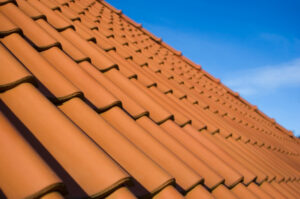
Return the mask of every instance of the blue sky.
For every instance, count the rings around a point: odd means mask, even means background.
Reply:
[[[254,0],[250,1],[224,0],[187,0],[183,1],[155,0],[150,1],[132,0],[123,1],[117,0],[106,0],[137,22],[142,23],[144,27],[176,49],[182,51],[184,55],[200,65],[207,71],[221,80],[225,84],[249,101],[286,128],[293,131],[296,135],[300,136],[300,0]]]

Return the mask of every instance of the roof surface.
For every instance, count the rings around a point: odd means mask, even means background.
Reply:
[[[163,199],[178,198],[248,198],[300,198],[300,155],[299,140],[290,132],[235,93],[183,55],[104,1],[30,0],[26,1],[20,0],[14,1],[0,0],[0,198],[38,198],[49,199],[72,198],[108,198],[112,199],[147,198]]]

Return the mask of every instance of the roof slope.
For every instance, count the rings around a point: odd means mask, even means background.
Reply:
[[[25,1],[0,0],[0,198],[38,198],[49,199],[72,198],[108,198],[112,199],[143,198],[152,197],[156,199],[173,198],[299,198],[300,192],[300,155],[299,140],[290,132],[260,111],[187,58],[104,1],[31,0]]]

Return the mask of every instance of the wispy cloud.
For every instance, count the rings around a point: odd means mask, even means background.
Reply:
[[[289,41],[289,39],[281,35],[276,34],[272,33],[261,33],[259,36],[260,38],[270,42],[283,43],[288,43]]]
[[[266,93],[273,92],[280,88],[293,87],[300,87],[300,58],[288,62],[277,65],[272,65],[251,69],[246,70],[238,71],[234,73],[225,79],[224,83],[241,94],[245,96],[250,96],[258,94],[262,94]]]

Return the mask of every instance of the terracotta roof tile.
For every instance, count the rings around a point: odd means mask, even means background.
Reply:
[[[130,115],[136,119],[145,115],[149,115],[149,113],[142,107],[138,104],[129,96],[121,89],[111,81],[99,71],[89,63],[87,62],[83,62],[78,65],[102,85],[106,88],[115,96],[122,101],[122,106]]]
[[[200,65],[193,62],[118,10],[104,1],[82,1],[50,0],[6,1],[0,0],[0,128],[3,135],[1,140],[0,167],[0,197],[9,198],[43,198],[48,199],[97,197],[117,199],[132,198],[223,198],[298,198],[300,174],[299,167],[299,140],[273,119],[263,113],[203,69]],[[10,166],[22,163],[23,167]],[[26,168],[28,172],[21,172]]]
[[[62,48],[64,51],[66,53],[75,61],[79,63],[79,62],[86,61],[90,61],[90,58],[87,56],[73,45],[72,42],[71,42],[66,39],[50,25],[44,20],[41,19],[36,21],[37,25],[38,24],[54,38],[61,44]]]
[[[63,15],[69,19],[73,21],[78,20],[80,20],[80,18],[75,11],[71,9],[66,5],[64,6],[60,6],[60,9]]]
[[[230,187],[232,187],[243,180],[243,176],[237,171],[236,171],[226,163],[219,158],[212,152],[200,143],[198,142],[189,135],[184,132],[181,128],[171,121],[169,120],[164,123],[160,125],[167,131],[171,132],[174,137],[184,145],[191,151],[199,158],[208,164],[222,176],[225,178],[225,184]]]
[[[268,183],[263,183],[260,187],[262,190],[266,192],[270,195],[275,198],[287,198],[284,194],[279,191],[270,184]]]
[[[21,33],[21,29],[19,28],[9,20],[6,16],[1,13],[0,14],[0,36],[3,37],[5,36],[16,32]]]
[[[151,186],[155,186],[155,182],[157,182],[153,175],[162,179],[168,180],[168,175],[164,173],[161,169],[138,149],[128,140],[120,133],[107,123],[91,109],[82,101],[77,98],[68,101],[59,107],[73,122],[77,123],[82,130],[83,130],[98,144],[111,156],[123,166],[131,175],[148,188],[149,188],[151,182]],[[114,143],[109,142],[114,139]],[[87,118],[88,122],[83,121]],[[76,114],[80,111],[80,115]],[[149,172],[144,172],[145,169]],[[152,192],[151,188],[149,191]]]
[[[20,28],[22,29],[22,31],[27,38],[31,41],[38,50],[42,50],[46,49],[59,45],[57,41],[55,40],[42,29],[31,19],[13,4],[10,3],[0,7],[0,12],[6,16],[12,22]]]
[[[99,70],[104,71],[108,70],[112,68],[116,68],[118,66],[106,57],[100,48],[96,49],[96,48],[92,46],[86,41],[78,35],[77,35],[75,31],[71,29],[67,29],[61,32],[61,33],[64,37],[64,38],[68,40],[72,43],[79,49],[88,56],[91,60],[91,61]]]
[[[181,161],[172,153],[166,148],[157,140],[150,135],[142,128],[134,122],[123,113],[117,108],[115,109],[113,108],[106,112],[101,114],[106,120],[121,132],[123,132],[125,136],[146,154],[169,173],[176,178],[178,185],[182,187],[186,191],[190,189],[194,186],[202,181],[202,178]],[[111,120],[114,117],[119,117],[119,121],[117,123]],[[190,176],[187,178],[185,177]]]
[[[29,5],[30,4],[36,9],[46,16],[48,23],[52,25],[54,27],[59,31],[62,31],[71,27],[73,26],[58,15],[56,14],[55,13],[55,12],[46,6],[44,3],[37,0],[28,0]],[[45,1],[43,2],[47,2],[49,1]]]
[[[33,19],[36,20],[41,18],[46,19],[46,16],[39,11],[26,1],[20,0],[18,0],[16,1],[19,8],[21,10],[28,16]]]
[[[240,183],[241,184],[239,184],[230,190],[234,193],[234,194],[240,198],[247,198],[251,199],[249,198],[255,199],[259,198],[256,194],[249,190],[244,185]]]
[[[243,176],[243,183],[247,185],[253,181],[257,178],[257,176],[249,170],[243,166],[229,154],[223,151],[223,149],[221,148],[216,144],[212,142],[203,135],[198,132],[193,128],[189,125],[188,125],[183,128],[186,132],[193,137],[200,143],[204,146],[211,151],[212,151],[221,159],[225,162],[230,162],[230,166],[234,168],[236,170],[240,172]]]
[[[48,7],[53,10],[57,10],[55,9],[59,10],[60,9],[59,5],[60,6],[58,2],[55,0],[40,0],[42,3]]]
[[[174,117],[160,105],[155,101],[148,95],[145,93],[138,87],[131,82],[132,81],[136,81],[135,79],[129,80],[120,74],[117,70],[113,69],[104,73],[106,77],[107,77],[114,83],[124,91],[138,103],[142,105],[150,114],[150,116],[155,122],[160,123],[164,122],[168,119]]]
[[[212,195],[217,199],[238,199],[239,197],[237,196],[223,185],[219,185],[217,188],[212,191]]]
[[[18,34],[12,34],[2,39],[3,44],[29,69],[31,73],[37,77],[40,82],[55,96],[58,101],[63,101],[71,97],[80,95],[80,91],[71,83],[67,80],[56,70],[34,49]],[[60,86],[57,86],[58,82]],[[47,96],[51,98],[51,95]]]
[[[282,193],[289,198],[293,198],[296,199],[298,196],[298,194],[295,194],[289,190],[285,188],[284,188],[279,184],[275,182],[274,181],[271,185],[281,193]]]
[[[106,199],[136,199],[136,198],[127,188],[123,187],[122,187],[118,189],[112,193],[108,196],[107,195]]]
[[[4,5],[8,3],[15,3],[15,0],[1,0],[0,2],[0,6]]]
[[[123,171],[103,152],[97,147],[75,126],[34,88],[34,87],[27,83],[25,83],[1,94],[0,96],[3,101],[37,138],[54,157],[72,176],[90,196],[102,195],[122,183],[128,180],[127,174]],[[70,141],[68,145],[63,141],[67,139]],[[86,164],[86,162],[93,162],[93,164]],[[74,162],[78,162],[75,167]],[[102,165],[100,168],[96,165]],[[27,105],[31,103],[31,107]],[[61,153],[62,150],[66,153]],[[62,128],[57,129],[58,126]]]
[[[168,186],[152,198],[155,199],[164,199],[171,198],[178,199],[182,199],[184,198],[175,188],[171,186]]]
[[[26,82],[32,82],[34,81],[32,76],[22,65],[9,51],[7,48],[0,43],[0,91],[4,91],[6,90],[14,87],[21,83]]]
[[[96,110],[102,111],[106,110],[113,106],[122,104],[118,99],[117,99],[108,91],[100,85],[98,83],[95,79],[90,76],[87,72],[82,69],[71,59],[58,48],[52,48],[41,52],[41,55],[46,58],[49,63],[50,63],[61,73],[70,81],[82,91],[83,91],[86,98],[88,100],[98,109]]]
[[[0,155],[2,159],[6,159],[0,165],[0,185],[3,191],[8,198],[28,198],[39,197],[44,194],[51,191],[58,190],[63,191],[63,185],[61,181],[55,174],[47,165],[34,151],[3,115],[0,111],[0,120],[1,124],[0,128],[1,138],[0,142],[1,151]],[[14,166],[20,164],[21,162],[22,166]]]
[[[250,191],[260,198],[264,198],[268,199],[272,198],[272,196],[266,192],[264,191],[258,186],[254,183],[251,183],[251,184],[247,186],[248,190]]]
[[[41,197],[39,198],[44,199],[63,199],[64,198],[60,193],[56,192],[52,192],[48,193],[44,195]]]
[[[214,198],[210,192],[203,187],[204,186],[199,185],[197,186],[190,191],[185,197],[188,199],[195,199],[199,198],[208,199],[214,199]]]
[[[225,180],[212,169],[207,165],[199,159],[190,151],[183,145],[178,141],[157,125],[151,121],[148,117],[142,117],[136,121],[154,137],[158,140],[164,145],[178,157],[188,165],[195,170],[198,174],[203,176],[205,180],[204,183],[208,188],[212,189],[214,188],[224,181]]]
[[[160,93],[156,87],[147,88],[140,85],[141,84],[135,84],[137,85],[142,89],[143,89],[145,93],[146,93],[153,99],[163,106],[165,109],[171,113],[173,113],[175,122],[180,126],[184,126],[187,124],[191,123],[191,120],[186,116],[176,107],[172,106],[173,105],[168,102],[170,102],[164,94]]]
[[[76,33],[78,33],[83,39],[87,41],[91,41],[95,43],[97,42],[96,39],[96,38],[93,33],[92,30],[90,30],[82,25],[80,21],[78,20],[74,21],[73,23],[75,26]],[[107,51],[113,49],[113,47],[108,43],[107,42],[105,46],[103,46],[103,49]]]
[[[299,191],[298,191],[292,187],[291,188],[290,184],[286,183],[280,183],[280,186],[285,189],[289,191],[291,193],[296,196],[299,194]]]
[[[268,176],[259,169],[258,168],[249,158],[250,157],[247,158],[240,153],[236,151],[236,149],[232,147],[233,146],[229,144],[223,139],[224,138],[218,139],[218,135],[214,135],[214,136],[207,134],[209,133],[204,133],[203,135],[205,138],[210,140],[210,141],[215,143],[215,145],[219,146],[223,151],[229,153],[232,158],[233,158],[245,167],[252,173],[257,177],[255,179],[256,183],[260,184],[266,180]],[[246,180],[244,177],[244,181]],[[223,142],[222,142],[223,140],[225,141]]]

